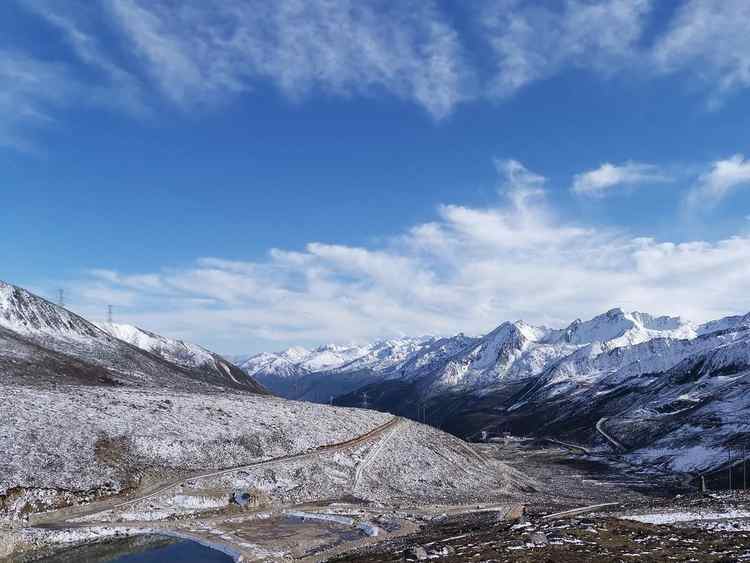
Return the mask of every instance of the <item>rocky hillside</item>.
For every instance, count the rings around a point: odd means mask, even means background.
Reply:
[[[211,387],[236,389],[265,393],[263,387],[232,364],[216,355],[194,346],[171,340],[137,329],[119,332],[111,325],[105,330],[75,314],[19,287],[0,282],[0,366],[4,381],[31,382],[36,378],[65,382],[152,387],[199,388]]]

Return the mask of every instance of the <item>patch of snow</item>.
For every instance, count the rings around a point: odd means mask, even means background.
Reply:
[[[636,521],[644,523],[664,525],[684,522],[688,522],[710,520],[724,520],[736,518],[750,518],[750,511],[732,509],[722,512],[714,512],[710,511],[704,512],[680,511],[643,514],[637,514],[620,516],[621,519]]]

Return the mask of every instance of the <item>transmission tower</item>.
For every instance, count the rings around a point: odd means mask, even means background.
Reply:
[[[107,322],[108,324],[112,324],[113,322],[112,309],[112,305],[108,305],[107,308]]]
[[[58,304],[60,307],[64,307],[65,303],[64,296],[64,289],[60,288],[62,289],[58,289]]]
[[[368,408],[368,396],[367,392],[363,392],[362,395],[362,408]]]

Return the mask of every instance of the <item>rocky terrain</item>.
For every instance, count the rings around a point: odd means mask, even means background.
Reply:
[[[525,497],[523,510],[511,515],[495,511],[450,513],[423,520],[416,531],[372,545],[365,545],[338,556],[332,561],[405,561],[434,560],[450,562],[469,561],[526,562],[619,562],[633,560],[645,561],[722,562],[747,560],[750,555],[750,499],[746,491],[700,493],[667,475],[653,474],[649,476],[609,463],[607,458],[597,458],[555,447],[541,447],[533,441],[512,440],[506,443],[480,446],[479,451],[486,456],[497,456],[510,461],[511,465],[542,483],[542,491]]]

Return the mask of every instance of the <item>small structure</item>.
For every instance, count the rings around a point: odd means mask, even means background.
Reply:
[[[265,505],[270,504],[270,500],[266,494],[254,487],[249,489],[235,489],[232,494],[231,498],[231,502],[243,508],[253,508]]]

